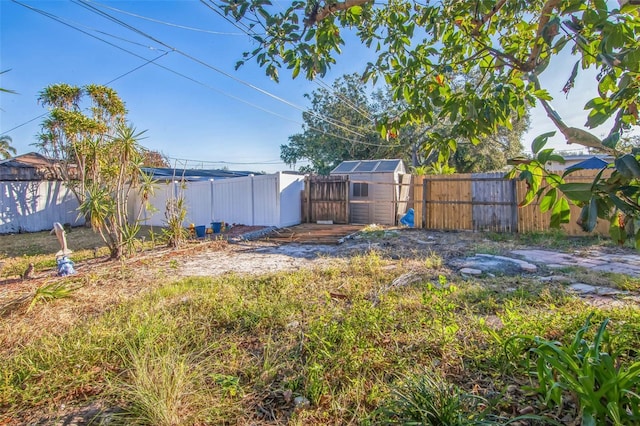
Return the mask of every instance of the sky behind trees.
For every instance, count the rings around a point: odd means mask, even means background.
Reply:
[[[172,165],[183,167],[228,168],[238,170],[273,171],[290,169],[280,158],[280,145],[288,143],[288,137],[301,131],[303,110],[309,107],[309,101],[303,96],[345,74],[363,71],[372,54],[357,43],[348,43],[333,69],[319,82],[309,82],[301,76],[292,81],[290,70],[280,70],[280,83],[272,82],[252,60],[235,72],[234,67],[243,52],[255,48],[244,27],[233,24],[200,1],[129,1],[107,2],[0,0],[0,70],[11,70],[0,75],[0,87],[13,90],[18,94],[0,93],[0,134],[10,136],[19,154],[35,150],[34,143],[46,110],[37,103],[38,92],[50,84],[65,83],[80,86],[93,83],[111,86],[126,103],[129,119],[138,130],[148,130],[142,144],[169,157]],[[545,72],[540,79],[555,99],[553,105],[569,125],[582,126],[586,115],[582,107],[593,95],[588,89],[594,87],[594,75],[581,74],[567,100],[561,91],[576,60],[568,57],[566,63]],[[540,109],[534,109],[531,118],[531,128],[522,142],[527,151],[534,136],[555,129]],[[578,149],[557,138],[551,145],[562,150]]]

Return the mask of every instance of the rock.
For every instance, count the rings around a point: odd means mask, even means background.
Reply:
[[[570,289],[581,294],[591,294],[593,293],[597,290],[594,286],[582,283],[574,283],[569,286]]]
[[[568,283],[572,280],[568,277],[560,275],[551,275],[553,276],[543,277],[538,277],[539,281],[544,282],[549,282]]]
[[[535,412],[535,409],[531,406],[527,406],[519,410],[519,413],[520,415],[531,414]]]
[[[309,408],[310,404],[310,401],[306,398],[302,396],[298,396],[294,398],[294,405],[296,409],[304,409]]]
[[[619,290],[613,288],[607,287],[596,287],[595,290],[596,294],[604,296],[608,296],[622,294],[623,292]]]
[[[461,269],[458,271],[462,274],[473,275],[480,275],[484,272],[482,270],[471,268],[466,267]]]

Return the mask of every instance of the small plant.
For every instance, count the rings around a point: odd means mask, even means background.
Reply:
[[[188,239],[188,232],[183,226],[187,212],[184,194],[184,181],[180,185],[181,190],[176,196],[168,199],[166,203],[165,211],[166,227],[163,231],[163,236],[166,240],[168,246],[174,248],[178,248]]]
[[[565,346],[558,342],[535,337],[522,337],[526,340],[531,340],[535,345],[530,351],[536,362],[536,373],[539,384],[537,390],[543,397],[548,406],[561,408],[568,392],[576,402],[583,425],[609,424],[618,425],[638,424],[640,420],[640,360],[626,367],[619,365],[615,355],[610,353],[610,346],[606,352],[604,346],[609,344],[609,336],[605,330],[609,320],[605,319],[600,326],[591,342],[585,340],[585,335],[591,326],[592,313],[587,318],[584,325],[576,334],[570,345]]]
[[[443,262],[442,257],[435,252],[431,251],[430,251],[429,255],[426,257],[425,262],[424,264],[426,268],[431,269],[439,269],[443,266]]]
[[[49,302],[58,299],[70,297],[71,293],[78,288],[72,286],[69,282],[55,282],[43,285],[36,290],[27,310],[27,311],[31,311],[35,305],[41,302]]]
[[[392,390],[392,398],[381,410],[383,424],[418,425],[446,425],[453,426],[477,424],[478,418],[482,414],[469,414],[475,411],[470,408],[472,400],[462,393],[455,385],[451,384],[440,378],[427,374],[406,377],[400,386]]]
[[[115,387],[125,395],[130,404],[127,410],[130,416],[143,424],[164,425],[168,426],[180,424],[184,421],[183,413],[188,412],[191,397],[193,393],[192,382],[194,374],[186,356],[172,350],[163,351],[160,347],[144,346],[139,349],[131,347],[125,357],[130,364],[125,380],[116,382]]]

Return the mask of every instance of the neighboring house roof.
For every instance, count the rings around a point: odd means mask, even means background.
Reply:
[[[7,159],[0,161],[0,181],[19,181],[42,180],[57,180],[54,164],[52,160],[36,152],[32,152]]]
[[[344,161],[331,171],[330,174],[366,173],[392,173],[398,171],[404,172],[404,165],[401,159],[383,159],[381,160],[366,160]]]
[[[214,179],[222,179],[236,177],[243,177],[251,175],[261,175],[261,173],[246,171],[215,170],[193,169],[156,168],[155,168],[145,167],[141,169],[144,173],[152,175],[156,179],[163,180],[178,180],[183,179],[189,181],[207,180]]]
[[[566,170],[585,169],[601,169],[606,167],[609,163],[601,158],[594,156],[578,163],[572,165],[566,168]]]

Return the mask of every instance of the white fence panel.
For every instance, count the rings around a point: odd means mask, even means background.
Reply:
[[[186,225],[192,223],[197,226],[201,225],[210,226],[212,219],[211,213],[212,205],[212,182],[208,181],[200,181],[196,182],[189,182],[184,189],[185,203],[187,211],[186,221]]]
[[[252,201],[254,214],[253,215],[253,221],[254,225],[263,226],[273,225],[279,223],[279,210],[280,204],[278,175],[269,175],[257,176],[253,178],[253,190]]]
[[[187,182],[182,190],[179,183],[157,184],[154,195],[148,201],[156,211],[147,210],[143,216],[142,224],[160,226],[166,226],[165,207],[168,199],[183,191],[188,215],[183,224],[186,228],[191,222],[198,226],[204,225],[208,227],[212,221],[261,226],[289,226],[301,223],[301,192],[304,186],[304,176],[277,173],[277,174],[232,178],[209,181]],[[141,202],[139,196],[135,195],[129,208],[131,214],[136,211]]]
[[[304,189],[304,176],[279,173],[279,188],[280,194],[279,198],[280,202],[280,215],[277,227],[283,227],[296,225],[301,223],[302,215],[302,207],[301,194]]]
[[[78,202],[72,192],[60,181],[14,181],[12,182],[0,182],[0,233],[7,233],[23,231],[28,232],[34,232],[51,229],[54,222],[68,223],[74,226],[84,225],[84,217],[78,217]]]
[[[223,221],[229,223],[234,223],[248,225],[253,225],[253,216],[252,177],[242,177],[213,181],[213,211],[212,217],[216,222]]]

